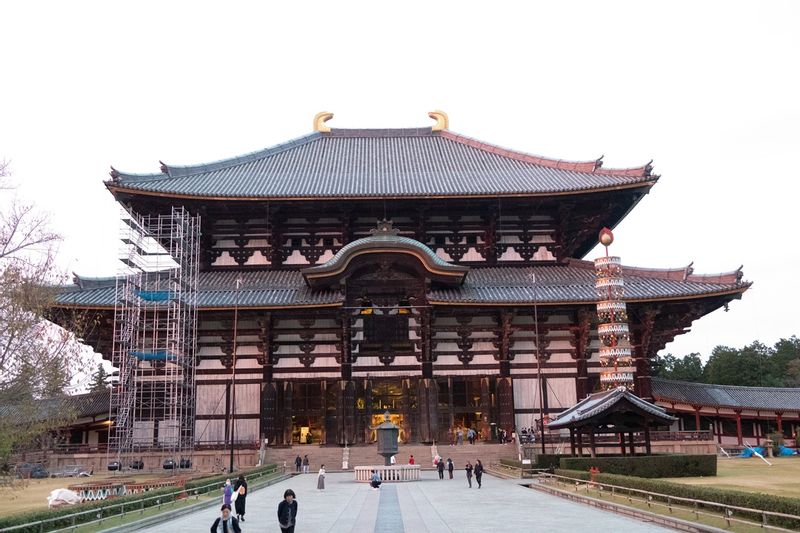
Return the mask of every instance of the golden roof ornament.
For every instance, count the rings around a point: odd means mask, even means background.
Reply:
[[[439,110],[428,112],[428,116],[436,121],[436,125],[432,126],[432,131],[440,131],[444,130],[449,129],[449,118],[447,114],[443,111]]]
[[[320,112],[315,115],[313,123],[313,130],[318,132],[325,133],[329,133],[331,130],[331,128],[325,124],[326,122],[334,117],[334,114],[329,112]]]

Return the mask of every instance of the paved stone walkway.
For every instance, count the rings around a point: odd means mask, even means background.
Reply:
[[[299,506],[297,532],[417,533],[506,531],[517,532],[590,531],[594,533],[609,532],[667,532],[667,529],[575,503],[523,487],[513,480],[503,480],[484,474],[482,488],[478,489],[473,479],[473,488],[468,488],[463,470],[456,473],[456,479],[439,480],[436,471],[424,471],[421,482],[386,484],[379,490],[372,490],[366,483],[354,483],[352,473],[331,473],[326,476],[326,491],[316,491],[316,473],[300,475],[275,485],[258,490],[248,496],[246,521],[242,525],[243,532],[279,532],[276,511],[285,489],[292,488],[296,493]],[[219,506],[169,521],[144,531],[169,533],[186,532],[206,532],[217,515]]]

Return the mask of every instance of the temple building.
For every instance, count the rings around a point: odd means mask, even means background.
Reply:
[[[402,442],[449,441],[451,427],[473,427],[487,440],[497,428],[534,427],[540,411],[555,416],[601,388],[594,263],[583,258],[596,246],[599,230],[617,226],[659,180],[650,164],[624,169],[604,168],[602,159],[574,162],[531,155],[453,133],[443,112],[433,112],[434,126],[406,129],[342,129],[329,127],[330,114],[318,114],[311,134],[257,152],[207,164],[180,166],[163,163],[155,174],[132,174],[114,169],[105,185],[124,210],[127,226],[145,234],[145,240],[122,239],[140,258],[124,260],[128,274],[92,279],[79,276],[58,295],[58,316],[89,312],[97,325],[83,340],[120,368],[120,380],[111,393],[118,443],[155,446],[175,439],[191,440],[189,447],[222,446],[229,440],[254,443],[265,437],[271,445],[369,443],[386,409],[401,429]],[[690,266],[664,269],[623,266],[634,392],[641,398],[654,400],[648,361],[677,335],[687,332],[693,321],[738,299],[749,287],[740,269],[725,274],[699,275]],[[154,242],[166,250],[185,277],[180,279],[145,264]],[[175,223],[164,231],[162,221]]]

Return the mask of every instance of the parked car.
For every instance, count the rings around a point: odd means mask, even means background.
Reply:
[[[17,465],[15,471],[16,477],[23,479],[33,478],[34,479],[41,479],[49,477],[49,473],[41,463],[22,463]]]
[[[121,470],[121,466],[120,462],[116,461],[111,461],[113,462],[109,462],[107,467],[109,471],[119,471]]]
[[[56,472],[51,474],[51,477],[87,477],[91,476],[91,472],[85,469],[80,465],[68,465]]]
[[[169,470],[173,470],[177,468],[177,464],[176,464],[175,460],[170,458],[163,461],[163,469]]]
[[[144,468],[144,462],[141,460],[134,460],[129,465],[131,469],[136,470],[143,470]]]

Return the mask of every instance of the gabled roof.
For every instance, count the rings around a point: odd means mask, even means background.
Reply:
[[[204,165],[177,166],[161,163],[161,172],[153,174],[133,174],[112,170],[107,186],[112,192],[190,198],[302,200],[329,199],[475,197],[555,195],[652,186],[659,178],[651,174],[651,165],[619,170],[602,168],[602,158],[583,162],[574,162],[545,158],[499,147],[447,131],[434,131],[429,127],[405,129],[333,129],[329,132],[315,132],[297,139],[253,153]]]
[[[443,305],[529,305],[535,300],[541,304],[588,304],[596,302],[594,267],[587,261],[574,261],[567,265],[551,265],[528,267],[471,267],[464,282],[459,287],[435,288],[428,293],[429,303]],[[343,295],[337,291],[326,289],[314,290],[307,285],[301,271],[280,270],[276,271],[213,271],[199,273],[198,304],[200,309],[232,307],[237,300],[242,307],[283,307],[340,305],[343,301]],[[741,280],[741,271],[720,275],[677,278],[674,270],[635,269],[637,274],[625,274],[625,301],[664,301],[729,295],[730,299],[739,297],[751,284]],[[76,278],[76,284],[64,287],[57,297],[58,305],[66,307],[114,307],[115,278]],[[235,287],[237,277],[243,281],[238,294]],[[532,282],[534,272],[538,281],[535,291]],[[451,268],[465,268],[450,264],[443,263]]]
[[[725,407],[739,409],[746,409],[772,411],[800,411],[800,388],[782,388],[741,386],[695,383],[671,380],[654,377],[652,381],[652,395],[658,401],[670,403],[683,403],[700,407]]]
[[[438,256],[429,247],[417,240],[399,235],[397,230],[393,229],[391,221],[381,221],[370,237],[355,240],[342,247],[333,257],[323,264],[306,268],[301,271],[309,286],[316,288],[329,286],[343,275],[351,263],[359,257],[374,254],[398,254],[415,258],[427,278],[444,283],[460,285],[469,271],[469,267],[449,263]]]
[[[16,404],[8,404],[0,405],[0,416],[13,424],[29,423],[32,419],[35,421],[62,417],[66,419],[93,417],[109,414],[110,396],[110,390],[106,390],[62,397],[41,399],[24,405]]]
[[[556,421],[548,423],[548,429],[560,429],[572,426],[580,426],[582,422],[587,422],[593,419],[602,418],[604,414],[609,414],[621,408],[628,410],[641,412],[658,422],[669,424],[677,419],[667,414],[664,408],[653,404],[642,399],[623,387],[616,388],[592,394],[560,414]]]

